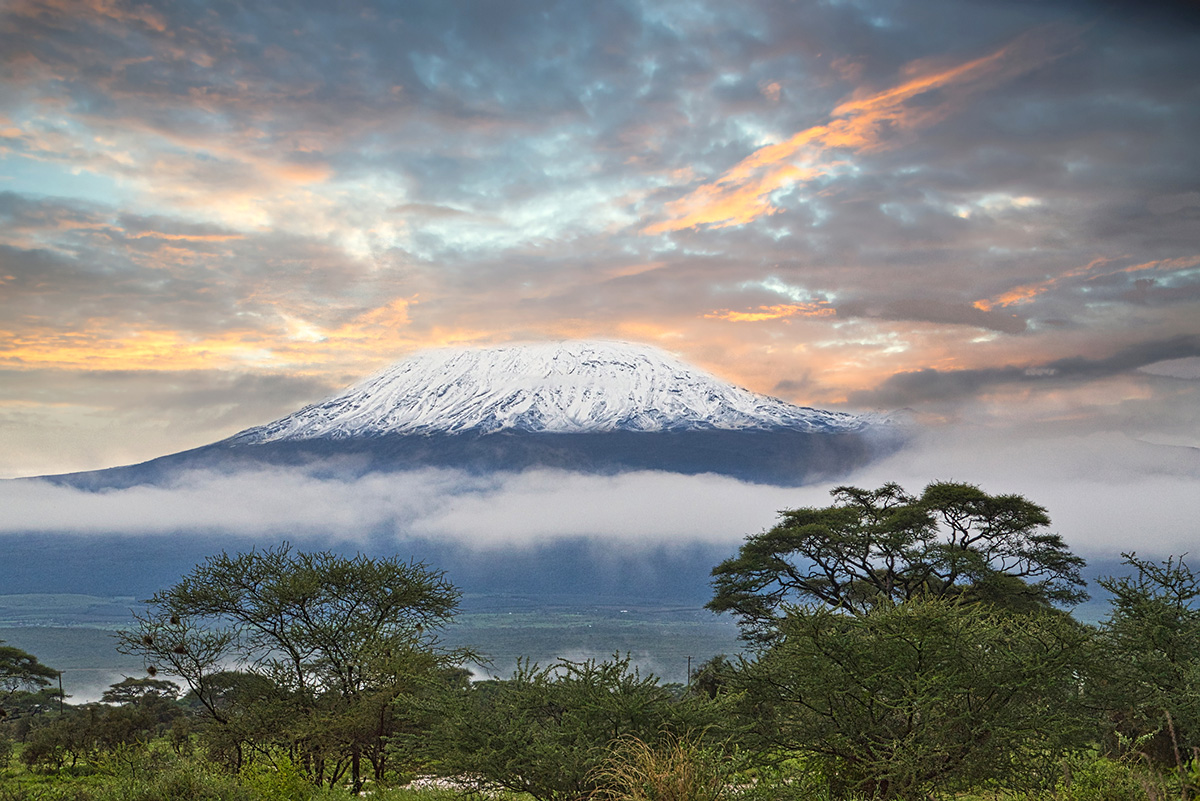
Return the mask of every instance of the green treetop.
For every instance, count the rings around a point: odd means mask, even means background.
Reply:
[[[801,508],[782,512],[780,522],[768,531],[748,537],[737,555],[713,569],[715,595],[708,608],[738,614],[750,640],[769,636],[786,604],[816,602],[859,615],[879,605],[917,598],[961,598],[1019,608],[1076,603],[1087,598],[1080,573],[1085,561],[1069,552],[1059,535],[1045,531],[1050,522],[1045,509],[1018,495],[990,495],[970,484],[939,482],[928,485],[918,498],[892,482],[874,491],[844,485],[833,490],[834,505],[822,508]]]

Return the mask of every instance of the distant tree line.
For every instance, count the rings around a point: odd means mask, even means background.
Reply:
[[[1100,580],[1111,597],[1109,617],[1098,627],[1080,624],[1066,610],[1086,598],[1081,560],[1049,528],[1047,510],[1018,495],[991,495],[972,485],[940,482],[913,496],[894,483],[872,490],[839,486],[829,507],[786,510],[772,529],[748,537],[736,555],[714,568],[712,610],[736,615],[747,650],[702,664],[685,687],[666,685],[632,667],[628,657],[541,666],[522,661],[510,678],[472,681],[467,665],[481,656],[443,647],[438,634],[454,617],[460,595],[443,574],[421,563],[276,549],[210,557],[174,586],[155,595],[120,639],[121,651],[144,658],[147,675],[113,684],[100,703],[58,710],[57,673],[20,650],[0,645],[0,767],[16,752],[29,769],[53,771],[150,748],[153,742],[240,775],[255,764],[293,773],[310,786],[362,788],[402,783],[420,775],[449,777],[465,790],[524,793],[540,801],[592,799],[845,798],[914,799],[981,788],[1012,793],[1056,792],[1068,799],[1152,797],[1148,776],[1182,800],[1200,791],[1200,580],[1181,557],[1155,562],[1125,554],[1129,575]]]

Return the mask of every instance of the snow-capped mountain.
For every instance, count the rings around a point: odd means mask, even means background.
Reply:
[[[281,467],[339,475],[435,468],[484,473],[544,468],[607,474],[633,470],[723,474],[750,481],[790,485],[843,475],[900,445],[902,432],[884,416],[860,416],[801,407],[735,387],[658,349],[644,345],[604,342],[568,342],[425,351],[398,363],[327,400],[216,443],[131,466],[49,478],[59,482],[92,489],[173,483],[194,470],[226,472]]]
[[[873,421],[859,416],[800,407],[731,385],[654,347],[631,343],[578,341],[511,345],[474,349],[442,349],[425,351],[389,367],[336,396],[271,423],[244,431],[232,438],[231,443],[247,444],[318,439],[344,439],[390,435],[511,432],[583,434],[620,431],[653,432],[716,430],[788,430],[810,432],[849,432],[863,429]]]

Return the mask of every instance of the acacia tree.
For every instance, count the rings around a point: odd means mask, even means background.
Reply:
[[[161,702],[171,702],[178,698],[180,687],[172,682],[160,679],[126,677],[119,682],[112,684],[102,693],[101,702],[117,705],[149,705]]]
[[[1136,553],[1124,553],[1125,564],[1135,571],[1129,576],[1100,578],[1100,585],[1111,594],[1111,613],[1101,626],[1100,643],[1107,658],[1094,666],[1091,688],[1095,703],[1109,714],[1114,730],[1130,742],[1143,741],[1139,749],[1157,762],[1180,766],[1194,759],[1200,744],[1200,578],[1182,557],[1171,557],[1159,563],[1137,558]],[[1187,788],[1187,775],[1185,770],[1180,774]]]
[[[928,485],[918,498],[892,482],[874,491],[844,485],[833,490],[833,506],[782,511],[779,524],[765,532],[747,537],[737,556],[713,568],[715,594],[707,608],[740,616],[745,638],[763,643],[771,638],[785,604],[816,602],[859,615],[875,607],[916,598],[961,598],[1023,608],[1076,603],[1087,598],[1080,573],[1085,561],[1069,552],[1059,535],[1044,530],[1050,522],[1045,509],[1018,495],[990,495],[970,484],[939,482]]]
[[[4,645],[0,640],[0,718],[6,717],[4,706],[18,693],[36,693],[48,687],[59,675],[58,671],[43,664],[33,655],[15,647]]]
[[[217,725],[224,727],[240,760],[242,744],[260,746],[283,734],[294,756],[316,781],[337,782],[347,771],[355,788],[362,786],[361,759],[383,755],[386,717],[364,713],[364,709],[376,709],[400,692],[401,677],[410,675],[414,666],[442,666],[461,657],[438,647],[437,630],[453,617],[460,595],[441,573],[417,562],[359,556],[349,558],[329,552],[293,552],[287,544],[275,549],[210,557],[174,586],[151,597],[134,630],[121,635],[121,651],[142,656],[149,671],[180,677]],[[230,676],[247,675],[231,692]]]
[[[842,789],[881,798],[915,798],[932,788],[984,779],[1003,783],[1050,778],[1036,763],[1074,744],[1079,674],[1090,640],[1087,631],[1053,606],[1083,600],[1082,559],[1070,553],[1059,536],[1048,532],[1047,510],[1017,495],[990,495],[969,484],[931,483],[918,498],[893,483],[872,491],[848,486],[833,490],[833,506],[785,511],[778,526],[747,539],[738,555],[713,569],[715,594],[708,608],[738,614],[744,637],[757,647],[755,661],[744,660],[730,679],[761,749],[806,752],[827,761],[826,775]]]

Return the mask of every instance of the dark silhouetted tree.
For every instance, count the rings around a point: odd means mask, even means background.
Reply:
[[[382,759],[388,719],[378,713],[392,702],[417,671],[434,671],[460,658],[438,646],[437,632],[454,615],[460,594],[440,573],[422,564],[391,558],[345,557],[329,552],[293,552],[286,544],[276,549],[211,557],[169,589],[154,595],[135,630],[121,635],[121,650],[142,656],[150,669],[181,678],[210,717],[234,736],[230,745],[240,761],[242,741],[284,744],[316,781],[337,782],[346,772],[355,788],[362,785],[361,759]]]
[[[7,717],[6,707],[16,694],[32,694],[37,695],[46,690],[59,675],[58,671],[41,663],[35,656],[15,647],[4,645],[0,640],[0,718]]]
[[[768,641],[785,605],[816,602],[859,615],[875,607],[916,598],[959,598],[1021,609],[1076,603],[1087,598],[1080,573],[1084,560],[1070,553],[1059,536],[1044,530],[1050,522],[1045,509],[1017,495],[990,495],[969,484],[940,482],[928,485],[919,498],[890,483],[874,491],[845,486],[833,490],[834,505],[783,511],[779,524],[765,532],[747,537],[737,556],[713,568],[714,597],[707,606],[717,612],[730,611],[739,617],[746,639]]]

